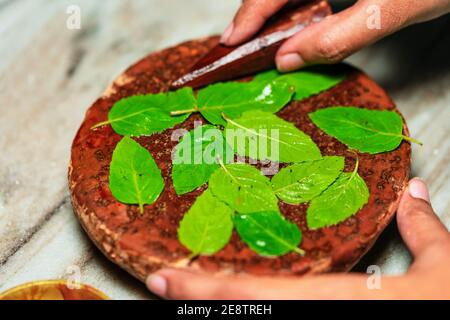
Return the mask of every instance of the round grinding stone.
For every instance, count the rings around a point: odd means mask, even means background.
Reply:
[[[312,231],[307,228],[305,216],[307,205],[290,205],[280,202],[280,210],[285,217],[299,226],[303,234],[302,249],[306,251],[305,257],[293,252],[279,258],[265,258],[254,253],[234,233],[229,244],[214,256],[202,256],[190,261],[188,250],[182,246],[177,237],[179,222],[198,196],[205,190],[206,186],[183,196],[176,196],[171,179],[171,152],[176,143],[170,139],[172,131],[179,128],[193,129],[195,121],[207,122],[198,114],[191,115],[187,121],[162,133],[136,139],[143,147],[149,150],[162,172],[165,182],[165,190],[154,204],[145,206],[145,213],[141,216],[138,206],[122,204],[115,200],[108,186],[109,166],[114,149],[122,137],[114,132],[110,125],[92,130],[92,126],[108,118],[108,112],[115,102],[130,95],[166,92],[171,82],[181,76],[218,42],[217,36],[188,42],[151,54],[125,71],[90,108],[73,142],[69,175],[69,183],[74,211],[90,238],[108,258],[142,281],[150,274],[163,267],[185,268],[217,274],[288,275],[349,271],[370,248],[394,215],[400,198],[409,178],[411,146],[405,140],[395,151],[374,155],[358,154],[360,162],[358,172],[365,181],[370,191],[369,201],[356,215],[335,226]],[[357,106],[369,109],[398,111],[389,96],[365,74],[349,66],[348,77],[336,87],[302,101],[293,101],[276,115],[294,124],[311,137],[325,155],[345,156],[345,171],[353,171],[356,155],[344,145],[321,131],[310,120],[307,113],[329,106]],[[409,134],[404,124],[404,135]]]

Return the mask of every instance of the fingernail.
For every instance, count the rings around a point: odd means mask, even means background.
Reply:
[[[425,200],[425,201],[430,202],[430,199],[428,190],[426,184],[419,178],[413,178],[410,182],[408,188],[410,194],[413,198]]]
[[[234,28],[234,23],[232,22],[225,30],[220,40],[220,43],[225,44],[229,39],[233,32]]]
[[[151,291],[157,295],[164,298],[167,292],[167,282],[165,278],[156,274],[149,276],[146,282],[149,289]]]
[[[287,72],[295,70],[299,68],[303,65],[304,65],[304,62],[302,58],[299,54],[295,53],[290,53],[284,55],[277,59],[277,67],[279,71],[283,72]]]

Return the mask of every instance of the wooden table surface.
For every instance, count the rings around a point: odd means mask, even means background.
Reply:
[[[0,0],[0,291],[31,280],[68,278],[79,272],[82,282],[95,286],[113,298],[138,299],[151,297],[143,285],[105,259],[88,239],[72,212],[67,187],[67,171],[71,143],[87,109],[117,75],[128,66],[148,53],[193,38],[219,33],[225,28],[239,4],[240,0],[113,0],[103,1],[81,0]],[[408,123],[412,136],[424,142],[424,147],[413,146],[413,175],[422,177],[429,185],[434,208],[449,228],[450,220],[450,16],[432,22],[412,27],[354,55],[349,61],[367,72],[391,94]],[[399,274],[406,270],[411,260],[393,223],[385,232],[372,250],[355,269],[364,272],[368,265],[377,264],[385,274]],[[68,29],[66,25],[68,5],[78,5],[81,10],[81,29]]]

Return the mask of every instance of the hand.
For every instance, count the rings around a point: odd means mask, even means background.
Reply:
[[[409,25],[433,19],[450,11],[450,0],[429,0],[425,1],[411,0],[360,0],[353,6],[337,14],[328,17],[319,23],[312,25],[295,35],[283,44],[276,55],[276,63],[279,70],[285,72],[294,70],[306,65],[321,63],[336,63],[364,47],[375,42],[380,39]],[[237,45],[248,39],[260,29],[266,20],[286,4],[289,0],[244,0],[243,4],[237,13],[233,21],[223,34],[221,42],[227,45]],[[376,17],[379,12],[380,24],[374,28],[370,21]]]
[[[218,277],[185,271],[170,269],[162,270],[150,276],[147,281],[148,288],[156,294],[166,299],[450,299],[450,247],[450,235],[446,228],[435,214],[430,204],[428,192],[425,184],[420,180],[416,178],[410,181],[408,189],[402,197],[397,214],[397,220],[401,235],[414,257],[414,262],[406,274],[398,277],[382,277],[380,290],[370,290],[367,286],[367,276],[355,274],[334,274],[296,278],[291,277],[277,278],[245,276],[222,276]]]

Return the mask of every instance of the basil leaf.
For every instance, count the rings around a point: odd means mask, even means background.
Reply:
[[[268,210],[278,211],[278,201],[272,190],[269,179],[261,174],[257,168],[247,164],[234,163],[224,166],[213,173],[209,181],[209,187],[211,191],[215,196],[235,210],[240,213],[249,213]]]
[[[219,168],[218,159],[226,163],[233,161],[233,151],[225,141],[222,131],[210,125],[206,125],[198,127],[186,134],[175,148],[173,159],[172,176],[174,188],[179,196],[192,191],[201,186],[208,181],[212,173]]]
[[[348,146],[361,152],[366,152],[370,154],[374,154],[393,150],[397,148],[403,139],[422,144],[416,140],[406,136],[402,135],[403,127],[403,122],[401,116],[395,112],[389,111],[370,110],[354,107],[346,107],[338,106],[318,110],[308,115],[312,121],[322,130]]]
[[[333,87],[345,79],[346,75],[335,66],[315,66],[289,73],[280,73],[276,70],[271,70],[260,74],[255,77],[253,81],[259,81],[266,83],[270,81],[281,82],[285,82],[294,87],[295,93],[294,100],[301,100],[320,93]]]
[[[228,144],[232,146],[237,154],[259,160],[269,160],[279,162],[301,162],[311,160],[316,160],[321,158],[320,150],[310,137],[297,128],[291,123],[285,121],[270,113],[256,110],[243,113],[242,117],[238,119],[233,119],[226,118],[228,124],[226,128],[226,139]]]
[[[298,226],[288,221],[277,211],[266,211],[262,212],[245,214],[237,214],[234,220],[237,231],[243,241],[253,250],[259,254],[265,256],[279,256],[294,251],[300,254],[304,254],[303,250],[298,248],[302,238],[301,232]]]
[[[176,116],[171,116],[170,112],[182,108],[193,108],[196,104],[195,98],[191,88],[184,88],[174,92],[133,96],[118,101],[111,109],[108,116],[109,120],[98,124],[92,128],[95,128],[107,124],[111,124],[115,132],[121,135],[137,136],[148,135],[166,130],[188,119],[189,113]]]
[[[292,165],[283,169],[272,178],[272,186],[275,193],[280,199],[289,204],[298,204],[307,202],[319,195],[338,178],[344,168],[344,157],[332,156],[319,160]]]
[[[369,191],[365,181],[361,178],[357,172],[358,166],[358,162],[353,173],[342,173],[336,181],[326,190],[319,196],[312,200],[307,210],[307,224],[310,229],[317,229],[323,227],[331,226],[340,223],[356,213],[368,202],[369,196]]]
[[[251,82],[245,83],[231,82],[220,83],[209,86],[203,89],[198,92],[198,111],[211,123],[225,126],[226,124],[222,116],[223,113],[232,118],[239,117],[245,111],[259,109],[274,113],[278,111],[286,105],[291,99],[293,92],[287,83],[255,83]]]
[[[233,222],[232,220],[233,210],[213,196],[208,189],[202,195],[197,198],[195,202],[189,210],[184,216],[180,224],[178,231],[178,236],[181,243],[187,248],[192,251],[194,255],[202,254],[206,255],[210,255],[215,253],[222,249],[229,241],[233,230]]]
[[[150,204],[155,202],[164,188],[164,182],[160,171],[150,153],[129,137],[124,137],[118,144],[113,152],[112,159],[110,166],[109,187],[114,197],[119,201],[126,204],[138,204],[141,212],[144,212],[143,208],[144,204]]]

